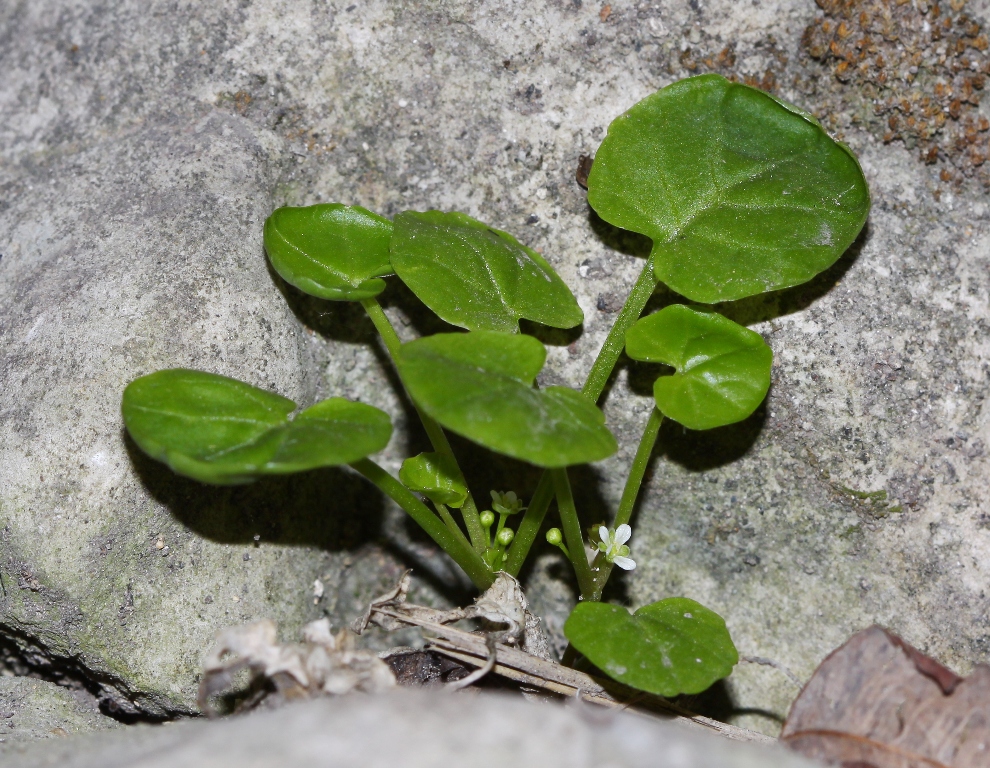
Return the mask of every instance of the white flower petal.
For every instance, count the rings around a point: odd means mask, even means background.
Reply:
[[[607,526],[602,525],[599,529],[599,534],[602,541],[606,546],[607,548],[611,548],[611,540]]]
[[[636,565],[635,561],[627,557],[618,556],[614,558],[614,564],[627,571],[635,569]]]
[[[625,544],[631,537],[631,527],[627,524],[622,524],[617,528],[614,541],[619,545]]]

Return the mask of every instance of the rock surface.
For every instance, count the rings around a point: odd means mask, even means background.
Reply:
[[[161,366],[195,365],[273,388],[306,404],[330,394],[360,398],[395,413],[400,428],[382,461],[393,470],[406,452],[405,405],[394,397],[367,323],[348,306],[312,303],[270,278],[260,245],[261,221],[276,204],[342,200],[386,213],[433,207],[460,210],[509,230],[546,255],[575,290],[587,318],[582,333],[540,333],[553,345],[543,383],[579,384],[643,262],[644,242],[612,231],[591,215],[573,178],[580,154],[593,154],[610,120],[648,93],[678,77],[711,69],[748,78],[807,108],[845,116],[835,124],[862,159],[876,201],[868,230],[838,265],[810,285],[726,309],[767,336],[778,357],[767,407],[742,425],[703,435],[666,427],[630,543],[639,566],[612,595],[636,605],[676,593],[694,597],[725,616],[743,654],[773,663],[745,663],[707,703],[718,711],[749,710],[737,723],[772,730],[798,689],[783,668],[805,680],[822,657],[856,630],[878,621],[962,673],[990,652],[988,489],[990,421],[982,404],[990,381],[990,211],[979,187],[945,185],[914,153],[855,120],[863,99],[803,51],[801,37],[820,10],[809,0],[777,0],[598,4],[579,0],[452,2],[335,1],[312,5],[266,0],[223,6],[125,0],[110,11],[67,0],[20,1],[0,8],[0,299],[0,530],[0,632],[34,662],[68,666],[117,707],[160,714],[190,709],[200,656],[219,627],[267,615],[295,627],[326,610],[338,624],[412,559],[439,583],[444,567],[375,496],[341,472],[318,473],[303,480],[206,493],[139,456],[120,434],[119,393],[128,380]],[[624,449],[615,459],[573,475],[587,523],[607,518],[649,409],[653,369],[623,365],[605,408]],[[529,573],[534,605],[558,631],[570,599],[564,571],[549,554]],[[407,293],[392,289],[382,298],[405,336],[431,328]],[[536,476],[516,464],[495,461],[477,485],[526,492]],[[319,577],[326,595],[314,606],[311,585]],[[374,545],[381,522],[389,551]],[[986,23],[987,2],[969,6]]]
[[[30,746],[16,745],[3,755],[9,768],[113,768],[120,766],[139,768],[248,766],[288,768],[319,766],[410,766],[464,765],[477,766],[531,765],[543,768],[578,768],[607,765],[659,768],[812,768],[815,764],[777,747],[744,744],[643,717],[575,707],[529,704],[516,697],[457,695],[407,691],[395,694],[322,699],[217,722],[185,722],[162,727],[140,726],[108,735],[91,735]]]
[[[61,737],[98,730],[106,730],[121,727],[117,721],[104,715],[99,711],[95,699],[83,691],[73,691],[48,681],[21,676],[17,677],[0,677],[0,757],[15,744],[24,742]]]

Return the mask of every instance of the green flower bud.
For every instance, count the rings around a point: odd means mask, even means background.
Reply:
[[[513,515],[525,509],[521,501],[513,491],[502,493],[491,491],[492,503],[493,510],[502,515]]]
[[[508,546],[512,541],[514,537],[514,533],[512,529],[504,528],[496,535],[496,541],[503,546]]]
[[[555,546],[559,546],[563,542],[562,531],[558,528],[551,528],[546,533],[546,539],[548,543]]]
[[[487,529],[491,527],[495,520],[495,514],[491,511],[485,511],[480,514],[480,521],[482,526]]]

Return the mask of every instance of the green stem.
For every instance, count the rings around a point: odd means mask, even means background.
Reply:
[[[446,506],[446,505],[434,501],[434,505],[440,517],[450,530],[468,547],[472,549],[472,544],[464,534]]]
[[[376,298],[362,299],[361,303],[382,339],[394,363],[397,358],[401,348],[401,341]]]
[[[498,534],[502,531],[505,525],[508,515],[503,514],[499,513],[499,519],[496,530],[495,537],[497,538]]]
[[[545,471],[542,476],[520,524],[508,553],[508,558],[502,569],[513,576],[517,576],[538,534],[554,494],[553,484],[550,471]]]
[[[372,460],[365,458],[349,464],[351,467],[375,485],[410,515],[439,546],[458,563],[479,590],[486,590],[494,581],[494,576],[480,556],[460,537],[455,536],[413,493]]]
[[[664,416],[658,408],[654,407],[645,427],[626,482],[614,522],[615,527],[629,523],[635,503],[639,493],[658,435]]]
[[[397,370],[396,362],[401,348],[401,342],[392,325],[375,297],[360,301],[379,333]],[[427,414],[413,401],[413,403],[435,451],[449,458],[457,470],[460,480],[466,487],[467,483],[454,455],[450,445],[439,423]],[[477,507],[469,490],[467,498],[460,510],[473,546],[476,552],[481,553],[485,551],[484,536],[480,522]]]
[[[566,468],[556,468],[550,470],[558,503],[563,532],[576,574],[582,598],[587,600],[594,592],[594,578],[587,558],[581,526],[575,507]]]
[[[468,495],[460,510],[473,546],[476,552],[480,553],[484,551],[487,546],[486,541],[487,537],[481,525],[479,512],[469,491]],[[462,475],[461,480],[467,488],[467,485]]]
[[[597,401],[614,369],[625,343],[625,333],[638,319],[654,291],[658,281],[654,278],[651,266],[647,262],[630,293],[590,371],[582,393]],[[545,471],[542,476],[514,539],[504,570],[512,575],[517,576],[538,534],[553,495],[553,484],[549,476],[549,472]]]
[[[636,282],[608,335],[587,377],[582,393],[597,401],[614,369],[624,347],[626,332],[639,318],[656,287],[658,281],[654,278],[651,266],[647,263]]]
[[[616,529],[621,525],[629,523],[658,435],[664,416],[658,408],[654,407],[651,413],[635,455],[621,498],[618,510],[613,524]],[[601,595],[613,569],[613,564],[608,562],[599,553],[592,567],[595,573],[592,600],[597,601],[601,599]]]

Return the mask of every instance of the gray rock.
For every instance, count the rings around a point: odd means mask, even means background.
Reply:
[[[309,404],[317,399],[322,344],[296,317],[268,270],[261,246],[261,224],[272,208],[284,166],[295,158],[280,136],[192,94],[210,70],[202,48],[220,57],[225,33],[215,28],[204,42],[184,22],[163,38],[160,13],[138,3],[117,13],[53,3],[5,5],[3,54],[3,164],[0,179],[0,293],[2,297],[0,427],[0,635],[12,641],[23,659],[85,681],[111,708],[160,716],[192,710],[201,657],[218,628],[267,615],[291,630],[335,607],[337,585],[348,581],[343,547],[368,541],[376,532],[382,505],[356,480],[328,470],[294,482],[270,482],[245,488],[215,489],[182,480],[140,454],[122,433],[120,395],[128,380],[163,367],[197,367],[240,378]],[[372,595],[399,574],[391,560],[364,588]],[[194,75],[170,57],[180,43],[196,46],[183,54],[203,63]],[[313,597],[315,579],[327,582],[322,603]]]
[[[261,220],[276,204],[342,200],[391,214],[406,208],[455,208],[496,224],[543,252],[575,290],[587,317],[582,333],[543,333],[553,344],[543,383],[579,384],[642,264],[643,242],[608,229],[591,215],[573,177],[579,155],[593,153],[611,119],[656,88],[689,73],[717,69],[767,83],[799,105],[845,114],[844,138],[860,154],[876,200],[868,231],[837,266],[808,286],[725,308],[766,335],[778,357],[767,407],[742,425],[704,435],[666,428],[630,542],[639,565],[612,593],[634,606],[676,593],[696,598],[724,615],[744,655],[759,662],[742,663],[713,704],[750,711],[737,723],[772,731],[794,694],[821,658],[854,631],[877,621],[964,673],[990,651],[987,417],[990,214],[982,191],[941,185],[935,168],[852,121],[865,104],[801,53],[801,34],[818,9],[807,1],[616,4],[604,22],[602,5],[586,2],[334,2],[313,6],[262,0],[233,7],[126,1],[112,10],[49,0],[8,4],[0,12],[0,244],[0,371],[0,507],[1,631],[35,661],[69,665],[122,708],[164,713],[189,709],[200,655],[219,626],[268,615],[291,628],[327,610],[338,623],[398,573],[402,561],[372,544],[381,521],[391,551],[416,560],[436,583],[454,584],[433,552],[365,488],[337,471],[231,491],[204,491],[139,456],[122,438],[117,408],[124,383],[155,368],[191,364],[272,387],[306,404],[329,394],[361,398],[396,414],[399,430],[381,460],[392,469],[424,440],[403,430],[408,409],[394,394],[366,323],[350,307],[309,302],[270,279],[260,247]],[[623,364],[605,407],[623,449],[614,460],[572,473],[587,523],[605,518],[614,505],[648,409],[652,370]],[[566,577],[548,554],[531,573],[532,602],[557,634],[569,604]],[[533,487],[535,472],[468,453],[481,474],[477,490]],[[403,335],[434,329],[406,293],[393,288],[383,298]],[[327,598],[314,606],[310,586],[323,577]],[[420,600],[442,598],[422,585]]]
[[[12,749],[3,757],[10,768],[80,768],[222,766],[298,768],[314,766],[433,766],[454,764],[476,766],[535,765],[544,768],[578,768],[602,765],[661,768],[812,768],[815,764],[777,747],[743,744],[645,717],[549,704],[538,705],[499,695],[461,695],[405,691],[394,694],[321,699],[222,721],[181,723],[162,727],[140,726],[111,734],[83,737]]]
[[[100,713],[94,698],[81,690],[73,691],[48,681],[25,677],[0,677],[0,758],[15,744],[41,739],[62,737],[99,730],[106,730],[121,727],[117,721]]]

